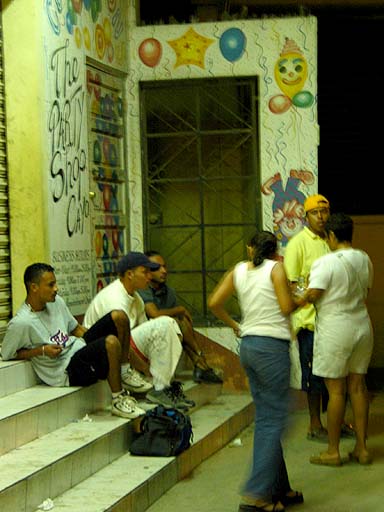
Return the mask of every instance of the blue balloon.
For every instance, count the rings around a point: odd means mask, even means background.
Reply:
[[[66,15],[66,26],[69,34],[73,35],[73,24],[72,20],[73,18],[70,13],[69,10]]]
[[[220,49],[222,54],[228,61],[233,62],[239,59],[242,55],[245,49],[246,39],[245,35],[240,29],[236,28],[230,28],[223,33],[220,38]]]

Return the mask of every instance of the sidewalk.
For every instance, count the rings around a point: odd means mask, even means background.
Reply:
[[[370,413],[368,446],[374,458],[374,463],[369,466],[362,466],[356,463],[348,463],[339,468],[325,467],[313,465],[308,462],[310,456],[323,450],[325,445],[321,443],[306,440],[307,412],[304,407],[291,414],[290,424],[283,442],[287,466],[292,487],[304,493],[305,504],[292,508],[298,512],[379,512],[384,511],[384,392],[380,392],[372,396]],[[239,501],[239,486],[249,466],[252,447],[253,426],[242,432],[236,441],[229,444],[199,466],[190,477],[178,483],[149,508],[146,512],[237,512]],[[342,439],[341,444],[341,455],[345,456],[353,449],[354,439]],[[346,417],[347,421],[352,420],[349,406]]]

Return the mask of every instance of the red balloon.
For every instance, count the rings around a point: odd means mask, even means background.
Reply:
[[[272,97],[269,102],[269,108],[273,113],[277,114],[281,114],[285,112],[291,107],[292,103],[291,99],[288,97],[284,95],[279,94]]]
[[[111,198],[111,188],[109,184],[104,184],[103,191],[103,200],[104,206],[106,211],[109,211],[110,204]]]
[[[143,40],[139,47],[138,52],[140,58],[144,64],[150,67],[155,67],[159,63],[162,53],[162,48],[161,44],[157,39],[153,38],[148,38]]]
[[[118,252],[119,244],[119,234],[117,229],[113,229],[115,230],[112,230],[112,240],[113,246],[116,252],[117,250]]]

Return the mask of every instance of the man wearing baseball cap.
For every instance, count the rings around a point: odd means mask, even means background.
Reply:
[[[144,253],[136,252],[128,252],[117,264],[118,277],[104,288],[99,291],[90,304],[85,314],[84,321],[84,327],[92,325],[108,313],[120,314],[120,328],[124,336],[130,338],[130,354],[140,361],[142,367],[149,367],[154,389],[150,391],[139,386],[135,390],[129,386],[128,390],[139,392],[148,391],[146,398],[152,402],[171,407],[182,408],[187,408],[195,404],[191,401],[186,399],[185,395],[180,391],[176,394],[171,382],[182,352],[182,334],[176,321],[167,315],[148,321],[145,311],[144,303],[137,290],[144,289],[148,286],[151,276],[151,270],[158,270],[159,264],[150,261]],[[122,381],[124,386],[126,369],[132,373],[132,369],[127,365],[122,365]],[[138,380],[141,376],[136,371]]]
[[[304,203],[307,225],[298,233],[291,238],[287,244],[284,256],[284,264],[288,278],[294,290],[299,282],[307,286],[309,273],[313,262],[318,258],[330,252],[326,239],[325,224],[330,214],[330,204],[325,196],[318,194],[307,197]],[[291,316],[293,330],[297,337],[299,343],[301,370],[302,368],[302,390],[307,393],[307,400],[310,419],[307,439],[317,441],[327,442],[327,431],[323,426],[321,420],[321,405],[326,403],[328,395],[322,378],[312,374],[313,345],[315,322],[315,307],[309,304],[304,307],[297,309]],[[350,426],[344,424],[341,435],[350,436],[354,433]]]
[[[323,195],[318,194],[307,197],[304,203],[304,209],[306,213],[313,210],[320,208],[321,209],[328,209],[328,216],[329,214],[329,202]]]

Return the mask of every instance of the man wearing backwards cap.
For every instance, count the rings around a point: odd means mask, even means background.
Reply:
[[[330,252],[328,245],[325,239],[325,225],[330,213],[329,201],[322,195],[316,194],[306,198],[304,205],[306,215],[307,225],[298,233],[290,239],[286,247],[284,258],[284,264],[288,278],[295,288],[300,281],[307,286],[309,273],[313,262],[318,258]],[[307,439],[327,442],[327,430],[322,426],[321,417],[321,399],[327,399],[327,394],[323,379],[312,374],[313,345],[315,321],[315,309],[313,305],[308,305],[296,310],[291,316],[293,328],[299,342],[300,358],[302,373],[302,390],[306,392],[310,421]],[[352,429],[344,424],[342,431],[344,436],[353,435]]]
[[[145,254],[138,252],[128,252],[117,264],[118,278],[99,291],[92,301],[87,310],[84,319],[85,327],[92,325],[101,318],[112,311],[121,313],[123,326],[125,321],[126,331],[130,333],[130,341],[131,349],[142,361],[149,365],[149,370],[152,377],[154,390],[147,393],[147,399],[153,402],[172,407],[185,408],[194,404],[186,398],[179,388],[177,395],[171,382],[182,352],[182,334],[176,321],[168,316],[159,317],[153,320],[148,320],[145,311],[144,303],[137,290],[147,288],[151,276],[150,271],[159,269],[159,264],[151,262]],[[122,366],[122,380],[124,384],[124,367]]]

